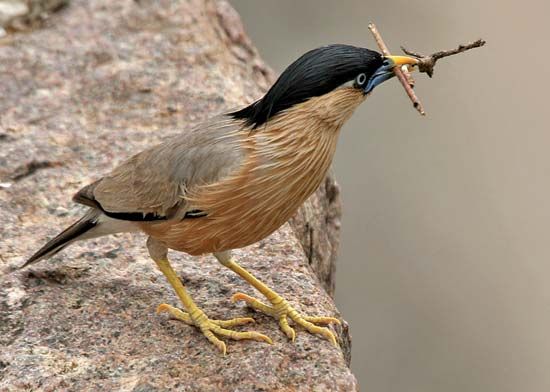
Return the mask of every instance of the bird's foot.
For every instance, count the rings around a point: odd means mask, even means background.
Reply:
[[[228,320],[223,320],[209,319],[203,311],[197,309],[191,313],[184,312],[179,309],[167,304],[160,304],[157,309],[157,313],[167,312],[176,319],[180,320],[189,325],[198,327],[206,338],[212,343],[225,355],[227,351],[226,344],[215,335],[223,336],[235,340],[249,340],[262,341],[271,344],[273,343],[269,337],[260,333],[252,331],[240,332],[227,329],[233,327],[255,322],[254,319],[248,317],[244,318],[236,318]]]
[[[339,320],[333,317],[319,317],[301,316],[294,308],[290,306],[288,302],[278,295],[272,300],[270,306],[254,298],[242,293],[236,293],[230,298],[234,302],[242,300],[249,306],[256,310],[271,316],[278,320],[281,330],[294,342],[296,334],[293,328],[289,326],[288,319],[289,317],[295,324],[299,325],[311,333],[321,335],[338,347],[338,344],[334,333],[325,327],[321,327],[314,324],[327,325],[332,323],[341,324]]]

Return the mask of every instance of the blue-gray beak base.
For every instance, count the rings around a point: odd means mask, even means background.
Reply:
[[[390,79],[395,76],[393,69],[395,65],[393,61],[387,58],[386,58],[382,66],[378,68],[374,74],[370,78],[364,89],[364,94],[368,94],[377,86],[382,83]]]

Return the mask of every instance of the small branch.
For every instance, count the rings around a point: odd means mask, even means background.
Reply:
[[[443,51],[439,51],[427,56],[409,50],[401,46],[404,53],[419,60],[418,66],[419,72],[427,73],[431,77],[433,76],[435,64],[439,59],[461,53],[485,45],[486,41],[479,39],[478,40],[464,45],[460,45],[455,49]],[[415,82],[411,75],[407,66],[394,68],[394,73],[401,83],[412,102],[416,110],[422,115],[426,114],[420,101],[416,95],[413,89]],[[391,56],[388,48],[384,42],[374,23],[370,23],[368,27],[381,51],[384,56]]]
[[[384,56],[390,56],[391,54],[388,48],[384,42],[375,24],[373,23],[369,23],[368,27],[371,32],[373,35],[375,40],[381,51]]]
[[[484,46],[486,42],[482,38],[468,44],[460,45],[456,48],[451,50],[439,51],[427,56],[409,50],[402,46],[401,47],[402,51],[406,54],[416,58],[420,61],[419,62],[418,67],[420,72],[427,73],[429,77],[432,77],[434,72],[434,68],[437,61],[442,58],[458,54],[472,49],[477,48]]]
[[[422,115],[426,114],[424,109],[420,101],[416,95],[413,89],[414,85],[414,80],[406,68],[407,67],[400,68],[395,66],[394,72],[399,80],[403,86],[407,94],[413,103],[414,108]],[[367,26],[373,35],[375,40],[381,51],[384,56],[389,56],[391,55],[381,36],[376,27],[374,23],[371,23]]]

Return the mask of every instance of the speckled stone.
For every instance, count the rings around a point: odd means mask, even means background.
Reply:
[[[70,0],[0,0],[0,28],[5,32],[4,28],[14,30],[27,30],[36,27],[52,13],[57,11],[68,4]]]
[[[173,292],[146,252],[143,235],[125,234],[78,243],[52,259],[21,271],[14,269],[48,239],[77,218],[85,209],[70,202],[72,194],[142,148],[223,110],[256,100],[275,78],[262,61],[244,31],[238,15],[226,1],[124,0],[75,0],[32,32],[14,33],[0,39],[0,329],[0,390],[12,390],[225,391],[357,390],[356,380],[348,368],[350,339],[346,324],[335,329],[343,348],[334,348],[325,340],[299,330],[295,344],[287,340],[273,320],[228,300],[238,290],[255,296],[253,289],[209,256],[193,258],[181,253],[170,252],[174,266],[199,305],[213,318],[252,316],[258,321],[253,328],[272,337],[274,344],[228,341],[228,356],[223,356],[193,328],[154,312],[159,303],[179,304]],[[330,177],[290,223],[262,242],[235,252],[241,263],[306,314],[340,316],[330,295],[334,286],[334,268],[339,232],[340,202],[337,185]]]

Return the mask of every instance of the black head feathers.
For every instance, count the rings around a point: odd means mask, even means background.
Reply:
[[[255,128],[263,124],[279,112],[314,97],[323,95],[351,80],[361,73],[365,73],[368,79],[382,64],[383,59],[380,53],[367,49],[348,45],[336,44],[318,48],[305,53],[285,70],[263,98],[245,108],[230,114],[233,118],[245,119],[247,124]]]

